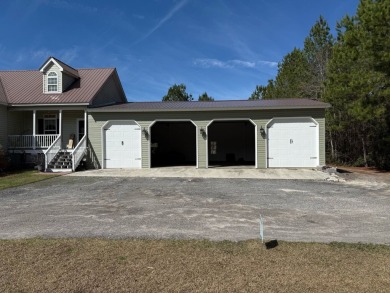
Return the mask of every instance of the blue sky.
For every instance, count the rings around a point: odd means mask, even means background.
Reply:
[[[196,100],[201,93],[206,92],[217,100],[232,99],[247,99],[258,84],[265,84],[276,75],[278,62],[295,47],[302,47],[305,38],[320,15],[325,17],[333,31],[337,21],[347,14],[355,15],[359,0],[180,0],[16,0],[0,0],[0,70],[38,69],[48,56],[54,56],[76,68],[99,67],[117,67],[128,101],[159,101],[171,85],[183,83]]]

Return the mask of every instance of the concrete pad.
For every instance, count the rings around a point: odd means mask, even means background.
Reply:
[[[343,179],[333,174],[332,175],[316,169],[265,169],[243,168],[218,168],[198,169],[194,167],[164,167],[162,168],[138,169],[100,169],[76,172],[68,175],[69,176],[116,177],[144,177],[167,178],[214,178],[259,179],[280,179],[299,180],[342,181]]]

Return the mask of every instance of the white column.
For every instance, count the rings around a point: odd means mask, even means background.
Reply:
[[[33,148],[35,151],[36,147],[36,110],[33,110]]]
[[[62,131],[62,111],[60,108],[59,113],[59,134],[61,137]]]
[[[87,114],[87,110],[84,110],[84,136],[87,136],[87,117],[88,119]]]

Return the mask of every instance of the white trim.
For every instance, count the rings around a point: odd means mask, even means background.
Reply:
[[[141,170],[142,168],[143,159],[142,156],[142,128],[139,123],[135,120],[109,120],[101,126],[101,136],[102,154],[102,158],[101,169],[105,169],[105,157],[104,159],[105,153],[105,137],[104,128],[111,123],[112,123],[112,125],[116,124],[133,122],[139,126],[141,130],[140,133],[140,141],[141,161]]]
[[[317,161],[317,166],[319,166],[320,158],[320,152],[319,147],[320,149],[319,136],[319,124],[313,117],[307,116],[302,116],[298,117],[294,116],[296,117],[274,117],[268,121],[265,125],[266,140],[265,147],[265,152],[266,168],[271,168],[269,167],[268,152],[269,147],[268,136],[268,132],[269,126],[278,121],[289,120],[299,120],[306,119],[310,120],[316,124],[317,126],[316,137],[316,141]]]
[[[255,127],[255,167],[257,170],[258,166],[258,143],[257,141],[258,137],[257,128],[257,124],[250,118],[219,118],[215,119],[212,119],[206,126],[206,168],[209,168],[209,164],[208,147],[208,128],[213,122],[224,121],[248,121],[252,123]]]
[[[199,132],[199,126],[191,119],[155,119],[148,127],[148,131],[149,135],[148,146],[149,164],[149,168],[151,168],[151,127],[157,122],[190,122],[195,126],[196,136],[196,167],[198,170],[199,166],[199,162],[198,143],[199,135],[198,130]]]
[[[22,107],[33,107],[37,109],[35,110],[49,110],[46,108],[42,108],[40,109],[35,107],[64,107],[69,106],[73,107],[75,106],[79,106],[83,108],[85,108],[81,106],[87,106],[90,104],[88,103],[71,103],[67,104],[11,104],[8,106],[17,108]],[[76,110],[71,108],[68,110]],[[13,108],[9,109],[12,110],[12,109]],[[55,95],[57,94],[52,94]]]
[[[57,116],[58,118],[57,114],[44,114],[43,117],[43,131],[44,133],[42,134],[61,134],[58,129],[57,124]],[[55,122],[55,133],[46,133],[46,121],[48,121],[49,120],[54,120]],[[51,115],[54,117],[45,117],[48,116]],[[62,114],[61,112],[60,114]]]
[[[64,71],[63,67],[61,66],[60,65],[54,58],[51,58],[41,67],[40,72],[44,72],[46,67],[49,66],[47,65],[51,63],[49,62],[53,62],[57,67],[58,65],[58,67],[61,72]]]
[[[59,88],[59,74],[57,72],[53,71],[49,71],[45,74],[46,80],[46,88],[45,93],[48,94],[57,93],[61,93],[60,89]],[[56,79],[56,84],[49,84],[49,79],[51,78]],[[52,85],[54,85],[56,86],[56,90],[54,91],[50,91],[48,87]],[[50,77],[49,75],[51,74],[55,74],[55,77]]]

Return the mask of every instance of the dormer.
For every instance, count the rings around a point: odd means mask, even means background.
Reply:
[[[53,57],[49,57],[47,61],[43,64],[39,70],[43,73],[43,93],[52,94],[58,94],[66,91],[68,87],[72,84],[78,79],[80,78],[77,70],[73,68],[59,60]]]

